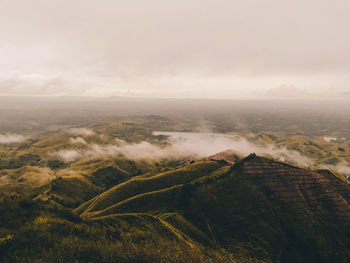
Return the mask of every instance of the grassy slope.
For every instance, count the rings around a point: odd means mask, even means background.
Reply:
[[[131,161],[131,160],[109,158],[97,159],[91,158],[77,162],[69,168],[61,170],[56,174],[61,175],[48,184],[43,186],[43,191],[37,198],[45,200],[51,200],[69,208],[75,208],[88,200],[112,187],[129,179],[141,173],[151,171],[154,167],[153,163]]]
[[[250,261],[242,254],[243,261],[235,261],[231,252],[224,250],[216,250],[204,247],[199,243],[193,240],[181,231],[171,225],[165,220],[146,214],[130,214],[116,215],[85,221],[71,214],[69,210],[65,210],[60,207],[45,203],[28,200],[1,200],[0,205],[0,262],[12,262],[85,262],[182,262],[261,262],[259,261]],[[14,220],[8,220],[11,216]]]
[[[146,178],[134,178],[122,184],[116,186],[96,197],[81,205],[76,211],[85,215],[91,212],[103,209],[123,201],[131,197],[154,191],[163,189],[181,184],[187,183],[197,178],[204,176],[225,165],[224,163],[209,161],[200,162],[177,169]]]
[[[96,217],[118,213],[127,213],[138,212],[149,213],[160,217],[168,213],[175,213],[191,224],[214,243],[220,246],[228,246],[234,251],[245,249],[251,252],[250,256],[266,261],[298,262],[318,262],[322,261],[331,262],[336,256],[339,263],[350,259],[350,254],[347,248],[350,244],[349,236],[349,227],[345,225],[339,226],[335,224],[324,225],[322,221],[310,218],[292,202],[272,199],[262,183],[252,176],[248,176],[239,169],[240,163],[230,169],[225,169],[200,178],[189,183],[136,195],[102,210],[86,215]],[[266,161],[273,166],[275,162]],[[250,162],[249,157],[245,162]]]
[[[325,225],[314,218],[309,218],[290,202],[282,202],[271,197],[264,184],[243,174],[239,169],[217,162],[198,163],[159,174],[167,165],[163,164],[158,168],[153,160],[140,162],[109,158],[103,159],[87,158],[70,164],[49,165],[57,179],[45,186],[36,200],[17,200],[15,194],[0,204],[0,261],[9,262],[108,262],[225,262],[233,261],[246,262],[260,261],[265,262],[345,262],[349,261],[349,229],[342,225],[330,224]],[[56,138],[52,137],[14,147],[4,146],[0,148],[0,167],[6,175],[21,179],[23,174],[38,178],[44,173],[50,174],[39,167],[48,165],[46,156],[55,151],[72,148],[83,149],[85,145],[72,145],[67,134],[58,134]],[[299,137],[267,136],[260,137],[262,145],[272,142],[301,152],[321,162],[336,164],[348,158],[350,150],[348,141],[341,144],[327,143],[321,138],[317,140]],[[132,142],[138,142],[146,139],[159,143],[151,134],[151,130],[140,125],[115,123],[94,126],[94,130],[105,135],[81,136],[89,143],[109,144],[116,137]],[[110,188],[114,187],[76,210],[91,219],[79,218],[58,204],[72,208]],[[334,183],[335,188],[345,193],[346,179],[335,173],[328,176],[336,176],[341,179]],[[114,186],[136,175],[142,176],[115,187]]]

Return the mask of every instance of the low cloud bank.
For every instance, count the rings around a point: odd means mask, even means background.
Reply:
[[[75,150],[62,150],[52,154],[53,157],[56,157],[66,162],[72,162],[77,160],[83,157],[83,155],[82,153]]]
[[[336,171],[341,174],[348,178],[350,177],[350,167],[343,163],[340,163],[336,165],[322,165],[318,168],[324,169]]]
[[[245,155],[252,153],[273,158],[280,161],[294,164],[303,167],[333,169],[345,175],[350,175],[350,167],[345,165],[314,167],[316,161],[303,155],[296,151],[290,150],[285,147],[278,146],[271,144],[264,146],[259,146],[238,135],[232,135],[209,133],[195,133],[173,132],[155,132],[154,135],[164,135],[168,137],[168,144],[164,146],[149,143],[145,141],[138,143],[128,143],[117,138],[113,144],[104,145],[96,144],[88,144],[80,138],[71,139],[76,143],[81,143],[85,144],[85,148],[80,150],[70,149],[60,151],[52,154],[56,157],[66,162],[72,162],[85,157],[110,156],[122,156],[131,159],[137,160],[141,159],[192,158],[199,158],[206,157],[230,149],[237,151]]]
[[[165,146],[156,145],[145,141],[138,143],[130,143],[117,139],[114,144],[105,145],[93,144],[88,144],[84,150],[63,150],[53,154],[63,160],[69,162],[85,157],[94,156],[123,156],[132,159],[140,159],[153,158],[157,159],[172,158],[197,158],[206,157],[228,149],[232,149],[240,152],[245,155],[254,152],[258,154],[266,154],[281,161],[286,161],[300,164],[304,166],[312,164],[312,160],[305,157],[295,151],[291,151],[283,147],[276,147],[272,145],[265,147],[260,147],[253,144],[244,138],[236,135],[230,135],[210,133],[202,133],[158,132],[153,135],[164,135],[168,136],[168,144]],[[72,140],[77,143],[82,143],[86,142],[77,138]]]
[[[17,143],[21,142],[25,140],[25,137],[21,135],[15,134],[0,134],[0,144],[4,144]]]
[[[264,147],[258,146],[250,142],[246,139],[237,135],[232,135],[209,133],[192,133],[170,132],[156,132],[155,135],[165,135],[169,136],[170,147],[179,151],[189,152],[198,157],[206,157],[228,149],[231,149],[240,152],[244,155],[247,155],[253,152],[260,155],[268,155],[280,161],[296,163],[303,166],[308,166],[312,165],[313,161],[296,151],[289,150],[285,147],[279,147],[271,144]]]
[[[73,144],[87,144],[87,143],[84,139],[80,137],[75,137],[77,138],[70,138],[69,141]]]
[[[93,135],[96,133],[93,130],[85,128],[70,128],[69,130],[68,128],[68,133],[72,134],[73,135],[79,136],[80,135],[86,135],[88,136]]]

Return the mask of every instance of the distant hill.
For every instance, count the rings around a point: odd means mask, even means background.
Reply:
[[[223,160],[230,164],[232,164],[243,158],[244,156],[243,154],[237,151],[231,149],[227,149],[229,150],[223,151],[205,158],[191,160],[193,161],[189,161],[189,163],[191,163],[195,161],[204,160]]]

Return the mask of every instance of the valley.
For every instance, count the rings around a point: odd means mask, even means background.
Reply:
[[[23,135],[23,140],[1,144],[0,197],[1,237],[0,241],[1,261],[6,262],[44,262],[153,262],[347,262],[350,258],[350,204],[349,163],[350,139],[330,140],[319,137],[280,134],[275,132],[241,133],[198,132],[198,128],[185,128],[187,123],[169,121],[153,116],[150,126],[137,120],[110,122],[93,122],[85,126],[62,126],[52,131],[37,131]],[[160,128],[165,130],[173,132],[159,132]]]

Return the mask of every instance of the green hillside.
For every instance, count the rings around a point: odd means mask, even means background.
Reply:
[[[0,201],[0,258],[2,262],[74,262],[281,262],[348,262],[350,258],[350,183],[338,174],[326,171],[312,171],[277,162],[253,154],[232,165],[222,161],[200,161],[153,175],[132,178],[97,195],[74,210],[67,208],[73,201],[80,202],[103,190],[92,183],[88,176],[83,177],[73,176],[54,180],[48,189],[44,187],[36,198],[22,196],[2,195]],[[52,198],[43,198],[51,194]]]
[[[105,208],[111,205],[116,204],[131,197],[154,191],[163,189],[190,182],[195,179],[206,175],[226,164],[227,163],[222,163],[210,161],[198,162],[175,170],[162,173],[146,178],[134,178],[124,183],[118,185],[92,199],[88,202],[84,204],[75,211],[82,212],[85,214]]]
[[[113,194],[106,192],[110,199],[101,199],[97,206],[92,205],[81,215],[89,217],[98,218],[102,216],[129,213],[146,213],[161,218],[166,214],[175,213],[177,217],[190,223],[217,246],[228,247],[233,251],[243,247],[249,250],[251,256],[261,260],[283,262],[292,262],[296,259],[301,262],[319,262],[323,260],[331,262],[336,255],[340,262],[350,260],[350,255],[348,249],[350,242],[350,212],[349,201],[350,185],[329,173],[319,173],[294,167],[252,155],[231,167],[224,166],[191,182],[141,194],[137,193],[132,197],[122,199],[116,194],[115,204],[105,208],[112,202]],[[91,212],[99,207],[104,208],[99,211]],[[338,192],[330,192],[329,189],[338,189]],[[109,201],[101,207],[103,200]]]
[[[288,136],[271,132],[242,134],[255,149],[267,149],[261,156],[251,155],[244,157],[233,149],[207,156],[181,155],[181,149],[171,147],[171,143],[178,147],[182,145],[182,138],[174,142],[165,135],[155,136],[152,131],[160,130],[191,131],[191,125],[163,119],[135,117],[135,122],[96,122],[83,128],[76,126],[73,134],[70,126],[30,134],[23,142],[0,145],[0,262],[192,262],[259,262],[287,263],[292,262],[350,262],[350,188],[347,171],[350,150],[348,138],[328,142],[323,137]],[[308,158],[312,164],[298,168],[293,160],[286,158],[286,163],[277,162],[279,153]],[[185,148],[201,147],[194,137],[195,144],[188,140]],[[170,155],[157,153],[165,149],[170,149]],[[116,151],[123,146],[126,154]],[[271,149],[282,150],[271,154]]]

